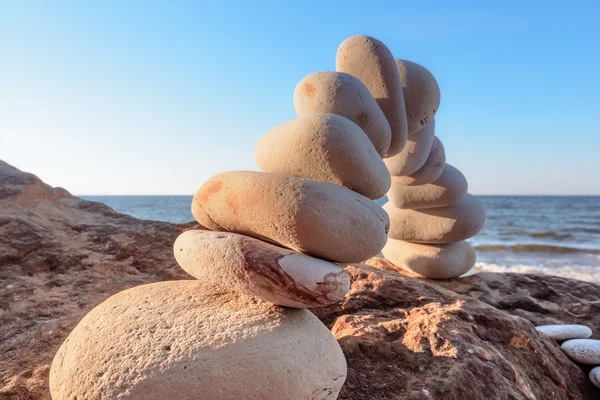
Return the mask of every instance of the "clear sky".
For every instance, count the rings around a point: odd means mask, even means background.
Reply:
[[[192,194],[209,176],[225,170],[254,169],[253,146],[260,135],[275,126],[295,118],[292,97],[296,83],[308,73],[334,69],[337,46],[348,36],[365,33],[384,41],[397,58],[409,59],[425,66],[438,78],[443,98],[436,119],[436,133],[445,145],[447,161],[463,171],[474,194],[600,194],[600,1],[367,1],[230,2],[132,1],[0,1],[0,158],[19,168],[34,173],[52,185],[65,187],[75,194]]]

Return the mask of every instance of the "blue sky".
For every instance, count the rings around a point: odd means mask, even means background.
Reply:
[[[325,2],[150,2],[146,1],[62,2],[0,1],[0,158],[26,171],[33,172],[52,185],[64,187],[76,194],[190,194],[213,174],[226,170],[255,169],[252,147],[262,132],[296,117],[292,101],[295,84],[309,73],[334,69],[337,46],[348,36],[365,33],[384,41],[397,58],[409,59],[425,66],[438,78],[443,98],[436,119],[436,132],[446,147],[447,161],[463,171],[474,194],[600,194],[600,7],[598,2],[533,1]]]

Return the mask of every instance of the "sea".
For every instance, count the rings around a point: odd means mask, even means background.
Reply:
[[[477,196],[485,205],[487,217],[486,224],[480,233],[469,240],[477,252],[476,270],[500,272],[513,272],[547,274],[562,276],[593,282],[600,284],[600,196]],[[81,196],[87,200],[98,201],[106,204],[119,212],[131,215],[137,218],[182,223],[193,220],[190,209],[192,196]],[[388,200],[384,198],[377,201],[381,205]]]

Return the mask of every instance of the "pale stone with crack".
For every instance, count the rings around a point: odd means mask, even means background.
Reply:
[[[217,232],[202,230],[190,230],[181,234],[176,240],[174,246],[174,253],[178,263],[189,274],[202,281],[218,285],[227,289],[255,296],[272,303],[290,307],[300,308],[319,307],[332,304],[342,300],[350,287],[350,279],[341,266],[267,243],[247,236],[226,232]]]

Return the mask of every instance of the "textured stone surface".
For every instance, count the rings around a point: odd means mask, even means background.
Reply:
[[[592,337],[592,330],[588,327],[584,325],[544,325],[535,327],[538,331],[543,333],[555,340],[560,341],[572,339],[584,339]]]
[[[448,244],[436,245],[413,243],[388,238],[386,245],[382,250],[382,254],[391,262],[395,265],[403,269],[416,274],[422,277],[437,279],[448,279],[457,277],[469,271],[475,263],[476,257],[475,251],[469,243],[462,241]]]
[[[334,303],[343,299],[350,286],[349,278],[339,265],[318,259],[264,242],[247,236],[226,232],[217,232],[202,230],[190,230],[181,234],[176,240],[174,246],[174,254],[180,266],[191,275],[203,282],[211,283],[231,290],[252,295],[273,303],[290,307],[317,307]]]
[[[442,142],[436,137],[434,137],[434,141],[432,145],[431,151],[424,165],[413,174],[405,176],[392,176],[392,184],[396,184],[410,186],[425,185],[433,182],[439,178],[444,170],[446,157],[445,156],[445,151]]]
[[[591,381],[596,387],[600,388],[600,366],[592,369],[589,374],[589,377]]]
[[[106,399],[125,398],[151,400],[176,399],[203,399],[210,400],[233,399],[265,400],[272,399],[335,399],[345,379],[346,363],[339,345],[326,327],[308,310],[279,307],[264,301],[198,281],[162,282],[139,286],[114,295],[89,312],[70,334],[54,358],[50,374],[50,390],[54,399]]]
[[[452,400],[511,399],[597,399],[600,393],[591,383],[586,374],[563,353],[555,341],[537,332],[532,324],[524,319],[512,316],[467,296],[458,295],[439,286],[399,274],[362,265],[353,265],[346,267],[354,283],[342,305],[314,309],[317,316],[331,327],[345,354],[348,366],[348,377],[338,399],[345,400],[448,399]]]
[[[562,350],[572,359],[583,364],[596,365],[600,365],[600,340],[592,339],[573,339],[564,342],[561,346]]]
[[[356,77],[366,85],[386,117],[391,129],[391,140],[387,155],[388,157],[399,153],[404,146],[407,138],[407,125],[404,101],[400,76],[395,61],[391,52],[383,43],[371,37],[359,35],[348,38],[338,48],[336,59],[336,70],[347,73]]]
[[[64,189],[50,187],[33,175],[21,172],[0,160],[0,355],[0,399],[49,400],[48,374],[52,358],[68,334],[90,309],[113,294],[136,285],[163,280],[192,278],[177,265],[172,254],[173,237],[181,230],[174,224],[141,220],[115,212],[104,204],[82,200],[71,195]]]
[[[429,184],[417,186],[410,186],[402,185],[394,180],[388,193],[388,199],[396,208],[411,209],[432,208],[443,207],[455,204],[459,202],[467,192],[468,188],[467,180],[461,172],[449,164],[445,164],[444,170],[438,179]]]
[[[192,213],[198,222],[214,230],[234,232],[281,244],[292,249],[320,258],[337,262],[359,262],[376,255],[385,245],[389,223],[388,215],[373,201],[348,189],[326,182],[248,171],[237,171],[217,174],[202,185],[193,198]]]
[[[472,195],[466,194],[458,204],[437,208],[413,210],[407,209],[398,209],[388,202],[383,207],[389,215],[390,221],[389,238],[414,242],[442,244],[465,240],[475,235],[483,228],[485,221],[485,210],[483,204]]]
[[[595,339],[600,331],[600,286],[567,278],[538,275],[483,273],[448,281],[430,281],[410,279],[385,259],[377,258],[368,261],[393,273],[362,271],[354,276],[353,288],[344,305],[315,309],[330,326],[339,315],[349,324],[356,319],[356,332],[349,329],[339,339],[350,365],[349,375],[340,398],[382,400],[411,398],[418,399],[531,399],[514,391],[530,386],[539,399],[598,399],[600,395],[587,378],[554,344],[536,354],[510,346],[512,336],[503,330],[510,321],[521,321],[508,314],[528,319],[535,325],[586,322],[593,330]],[[0,398],[26,400],[49,399],[48,373],[52,359],[69,333],[87,312],[114,293],[135,285],[168,279],[191,279],[176,264],[172,251],[174,237],[187,227],[140,220],[117,213],[103,205],[74,198],[62,189],[52,189],[34,177],[0,162],[0,254],[2,258],[0,273]],[[471,341],[477,341],[491,356],[489,362],[462,351],[457,359],[433,355],[450,345],[465,349],[452,331],[458,320],[469,322],[458,329]],[[446,308],[459,298],[468,305],[455,313]],[[422,343],[422,349],[414,352],[404,346],[405,335],[408,344]],[[442,286],[465,296],[439,295]],[[370,317],[373,331],[361,336]],[[481,302],[493,305],[483,312]],[[499,357],[511,354],[505,362]]]
[[[357,77],[341,72],[317,72],[307,76],[298,83],[294,92],[294,106],[299,117],[318,114],[336,114],[347,118],[359,126],[369,138],[377,151],[381,156],[385,156],[389,148],[391,137],[391,129],[384,114],[366,86]]]
[[[429,156],[434,142],[435,124],[435,120],[433,119],[424,128],[415,135],[409,137],[402,151],[396,155],[385,159],[385,164],[390,174],[394,176],[398,176],[411,175],[423,167]]]
[[[265,133],[256,143],[254,154],[257,165],[262,171],[266,172],[324,181],[349,188],[371,199],[377,199],[383,197],[390,187],[391,179],[384,162],[366,135],[355,123],[341,116],[332,114],[317,114],[298,118],[278,126]]]
[[[396,62],[401,78],[402,83],[403,95],[405,101],[408,131],[408,135],[418,135],[422,128],[431,122],[440,105],[440,90],[437,82],[432,74],[424,67],[416,63],[407,60],[397,59]]]

